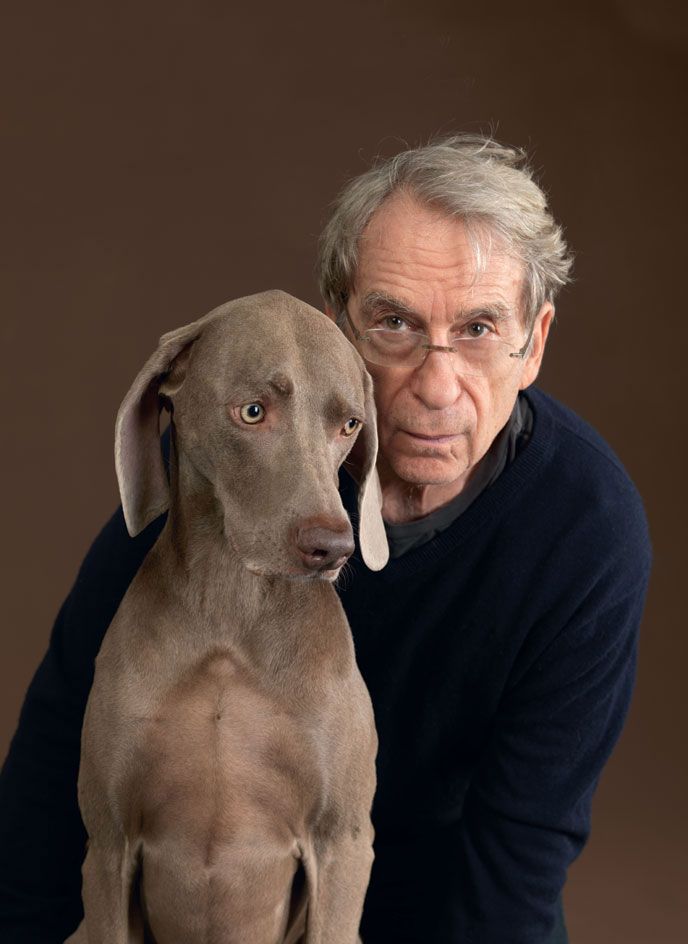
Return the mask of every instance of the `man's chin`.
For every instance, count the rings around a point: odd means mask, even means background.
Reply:
[[[399,479],[410,484],[419,486],[428,485],[446,486],[458,481],[466,474],[467,469],[465,463],[452,456],[440,455],[425,455],[421,456],[395,456],[390,463],[394,475]]]

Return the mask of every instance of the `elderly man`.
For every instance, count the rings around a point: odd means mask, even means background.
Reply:
[[[570,263],[564,242],[520,153],[474,136],[457,136],[380,163],[343,190],[322,238],[319,272],[326,309],[365,358],[375,383],[380,435],[379,469],[391,559],[384,572],[369,572],[353,557],[353,577],[339,590],[355,637],[358,662],[373,699],[380,742],[375,806],[376,857],[360,930],[365,944],[553,944],[567,941],[560,899],[567,869],[588,837],[592,793],[621,729],[632,690],[638,630],[651,559],[646,524],[639,497],[614,453],[592,429],[562,405],[530,386],[537,376],[554,312],[555,291],[567,280]],[[49,649],[32,683],[2,779],[0,838],[0,926],[3,941],[60,942],[80,919],[79,876],[84,837],[76,803],[80,723],[101,638],[137,568],[163,526],[161,519],[131,542],[119,511],[96,540],[56,621]],[[354,507],[355,482],[344,473],[340,491],[349,510]]]

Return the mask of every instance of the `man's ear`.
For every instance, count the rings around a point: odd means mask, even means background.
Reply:
[[[327,316],[331,320],[336,323],[337,315],[334,309],[331,304],[327,302],[324,307],[324,311]]]
[[[550,302],[545,302],[537,315],[530,346],[530,350],[524,361],[524,368],[519,387],[521,391],[534,382],[539,372],[549,331],[554,315],[554,305]]]

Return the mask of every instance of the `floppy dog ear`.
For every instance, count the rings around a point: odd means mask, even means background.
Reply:
[[[361,553],[366,564],[372,570],[380,570],[388,563],[389,551],[382,515],[382,497],[376,463],[378,446],[375,405],[373,395],[373,385],[369,374],[364,372],[365,394],[365,421],[359,439],[363,439],[363,463],[358,494],[359,528],[359,541]]]
[[[134,537],[169,507],[169,487],[161,453],[159,417],[162,405],[160,394],[172,395],[178,391],[184,380],[192,344],[202,332],[204,318],[162,335],[157,348],[138,374],[118,411],[115,435],[115,465],[124,515],[129,535]]]

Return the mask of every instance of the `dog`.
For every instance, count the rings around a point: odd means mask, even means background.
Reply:
[[[271,291],[229,302],[190,324],[164,335],[122,402],[116,422],[115,461],[125,521],[132,537],[169,508],[165,526],[132,582],[104,638],[85,715],[78,787],[80,807],[89,838],[83,873],[84,920],[67,944],[355,944],[373,858],[372,807],[377,739],[370,697],[356,664],[352,636],[333,584],[354,546],[352,528],[337,492],[337,473],[356,440],[360,453],[359,546],[368,567],[382,569],[388,556],[375,463],[377,444],[372,383],[358,354],[328,317],[281,291]],[[170,411],[169,484],[160,449],[160,412]]]

